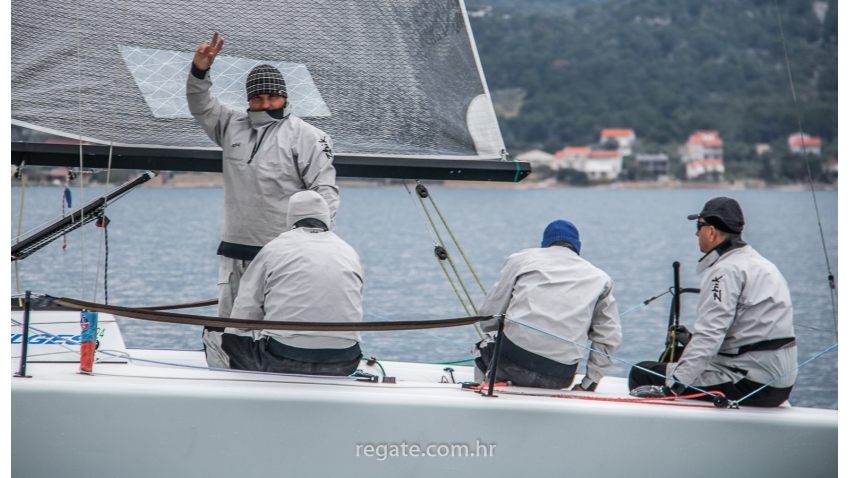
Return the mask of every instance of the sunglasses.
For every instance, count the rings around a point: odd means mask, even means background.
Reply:
[[[705,222],[697,221],[696,224],[696,230],[699,231],[702,227],[711,225]]]

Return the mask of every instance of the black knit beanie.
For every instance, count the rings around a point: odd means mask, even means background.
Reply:
[[[246,85],[247,98],[249,101],[253,98],[262,94],[269,94],[287,97],[286,85],[283,76],[277,68],[266,64],[262,64],[253,68],[247,76]]]

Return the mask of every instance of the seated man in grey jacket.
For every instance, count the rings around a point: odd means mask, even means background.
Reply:
[[[231,316],[239,319],[317,322],[362,322],[363,272],[359,257],[352,247],[328,229],[330,218],[328,207],[322,196],[312,190],[295,193],[289,200],[286,231],[265,245],[247,269],[242,278]],[[362,355],[359,345],[361,337],[359,332],[298,332],[274,330],[253,330],[226,328],[223,332],[209,332],[203,336],[208,364],[212,367],[271,372],[328,375],[350,375],[358,368]]]
[[[684,326],[675,331],[676,341],[686,345],[682,355],[676,363],[643,362],[631,370],[629,381],[632,395],[643,397],[669,396],[700,393],[688,384],[707,391],[720,391],[728,400],[738,400],[760,389],[743,403],[750,406],[777,407],[789,398],[797,373],[793,371],[798,363],[790,294],[786,281],[775,265],[763,257],[741,239],[744,223],[742,208],[733,198],[719,197],[707,202],[700,213],[688,216],[688,220],[695,220],[700,251],[705,254],[697,264],[697,273],[707,273],[702,278],[693,335]],[[711,395],[699,399],[712,400]],[[662,376],[650,374],[648,369]]]
[[[509,256],[480,310],[481,315],[506,315],[504,335],[496,381],[511,381],[514,385],[558,389],[570,386],[585,350],[581,347],[513,322],[517,321],[580,344],[591,342],[591,348],[611,355],[620,347],[622,335],[616,302],[612,294],[613,284],[609,276],[579,256],[581,246],[578,230],[570,221],[557,220],[547,225],[540,248],[527,249]],[[594,391],[611,361],[607,356],[591,352],[587,362],[587,373],[575,390]],[[477,379],[482,379],[490,366],[495,342],[485,340],[478,344],[479,357],[475,359]],[[482,323],[482,330],[489,332],[498,330],[497,320]]]

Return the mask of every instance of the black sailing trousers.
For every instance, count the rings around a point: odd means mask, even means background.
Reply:
[[[718,391],[724,394],[729,401],[739,400],[764,385],[745,378],[735,383],[729,382],[712,385],[704,385],[699,387],[704,391]],[[768,387],[746,399],[741,405],[757,407],[777,407],[789,399],[792,387],[782,388]],[[665,379],[635,367],[629,373],[629,389],[633,390],[641,385],[665,385]],[[651,370],[665,376],[668,363],[645,361],[636,365]],[[689,387],[680,395],[698,394],[702,392]],[[698,397],[697,400],[712,401],[714,397],[708,396]]]

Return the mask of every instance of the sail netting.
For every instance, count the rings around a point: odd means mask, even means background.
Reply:
[[[185,84],[194,50],[217,30],[226,43],[210,72],[214,85],[213,94],[234,109],[247,108],[244,86],[246,73],[261,62],[277,66],[285,76],[294,113],[331,135],[337,154],[448,159],[500,159],[504,146],[461,0],[285,0],[227,1],[144,0],[122,1],[13,0],[12,5],[11,103],[13,124],[95,143],[170,148],[206,149],[215,147],[188,113],[185,100]]]

